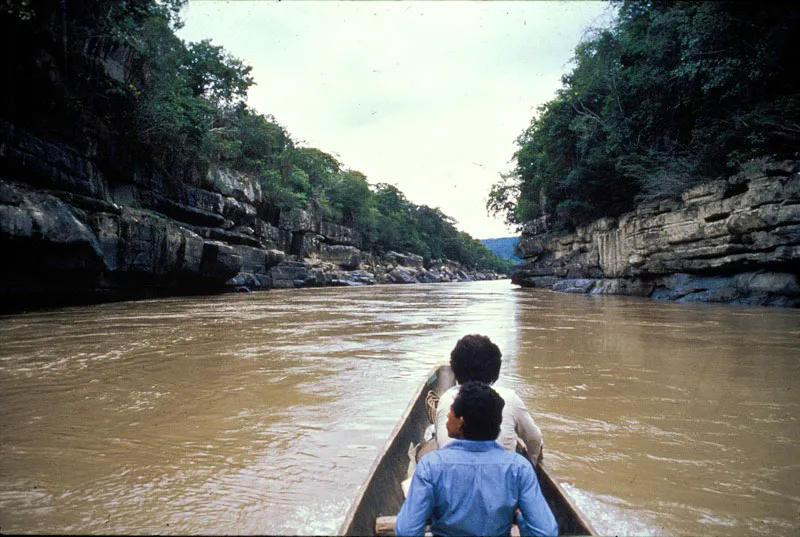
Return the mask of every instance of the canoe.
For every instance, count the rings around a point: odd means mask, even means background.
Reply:
[[[432,369],[427,379],[416,392],[384,447],[374,462],[364,483],[360,488],[339,530],[338,535],[376,535],[376,521],[381,517],[392,517],[397,515],[405,499],[400,484],[407,476],[409,464],[409,445],[422,442],[424,433],[429,424],[425,400],[428,392],[433,391],[438,395],[457,383],[449,364],[440,364]],[[567,494],[565,490],[553,476],[545,462],[536,467],[540,487],[558,523],[559,535],[598,535],[587,518]]]

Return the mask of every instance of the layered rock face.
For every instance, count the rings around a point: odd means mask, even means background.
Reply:
[[[417,255],[392,253],[384,259],[376,259],[360,250],[361,238],[354,230],[321,219],[312,212],[297,209],[279,213],[265,201],[260,185],[253,178],[228,170],[213,169],[204,177],[169,178],[140,162],[132,161],[126,172],[117,174],[98,139],[79,144],[49,139],[7,123],[0,123],[0,244],[5,258],[0,266],[0,293],[3,310],[15,310],[44,304],[69,303],[171,294],[331,285],[449,281],[494,278],[498,275],[468,274],[452,263],[444,262],[426,269]]]
[[[112,89],[120,85],[142,86],[149,75],[138,52],[116,40],[88,35],[82,47],[73,41],[69,56],[60,15],[42,19],[37,36],[18,35],[27,40],[24,55],[15,49],[3,65],[21,80],[0,108],[0,246],[0,312],[46,305],[189,293],[330,285],[463,280],[498,276],[467,273],[452,263],[443,262],[427,270],[415,256],[393,253],[385,259],[376,259],[361,250],[363,240],[355,230],[322,220],[315,212],[297,209],[283,212],[271,204],[256,178],[222,168],[200,173],[198,168],[166,169],[165,159],[146,154],[148,150],[127,133],[130,119],[119,113]]]
[[[568,292],[604,294],[628,294],[682,302],[701,301],[796,307],[800,306],[800,161],[760,161],[749,162],[737,175],[691,188],[683,193],[682,200],[646,204],[618,218],[601,219],[568,235],[549,233],[544,219],[526,223],[517,252],[525,261],[513,275],[512,281],[522,286],[545,287]]]

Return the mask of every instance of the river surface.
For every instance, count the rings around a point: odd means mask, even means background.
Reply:
[[[458,338],[470,332],[488,334],[505,353],[500,382],[518,391],[544,433],[546,460],[603,535],[787,535],[800,533],[800,310],[664,303],[629,297],[571,295],[514,286],[507,281],[278,291],[205,297],[164,299],[69,308],[0,317],[0,533],[249,534],[334,534],[376,455],[431,366],[446,359]]]

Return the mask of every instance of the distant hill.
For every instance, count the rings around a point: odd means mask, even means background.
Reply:
[[[510,259],[515,262],[521,262],[522,260],[514,255],[514,246],[519,242],[519,237],[509,237],[505,238],[480,239],[480,241],[500,258]]]

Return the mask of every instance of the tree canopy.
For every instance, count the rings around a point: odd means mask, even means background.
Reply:
[[[190,180],[217,165],[242,171],[262,185],[266,218],[276,223],[280,212],[295,208],[312,209],[331,221],[354,228],[362,234],[364,248],[378,253],[392,250],[407,251],[421,255],[428,261],[445,257],[471,268],[506,271],[509,266],[477,241],[456,229],[454,221],[438,209],[411,203],[395,186],[384,184],[371,185],[365,175],[344,165],[335,157],[319,149],[299,145],[273,116],[261,114],[246,105],[247,90],[254,84],[251,67],[208,40],[188,44],[175,35],[186,0],[97,0],[81,3],[44,0],[6,3],[0,10],[4,49],[13,51],[0,62],[0,68],[18,82],[18,87],[31,88],[35,111],[44,109],[48,124],[62,124],[66,136],[92,112],[108,128],[124,134],[129,151],[156,164],[166,176]],[[0,116],[24,124],[26,111],[13,84],[0,88]],[[125,56],[126,73],[109,76],[102,66],[106,58]],[[40,67],[52,57],[61,67],[50,71]],[[63,77],[54,81],[56,71]]]
[[[529,127],[517,138],[516,167],[491,188],[487,211],[503,215],[511,225],[547,215],[553,228],[569,230],[603,216],[615,216],[631,209],[636,202],[675,197],[686,188],[736,170],[741,163],[759,156],[795,156],[800,138],[800,97],[793,72],[800,53],[798,29],[800,11],[780,4],[733,1],[695,2],[616,0],[617,16],[611,27],[595,30],[575,48],[574,68],[565,76],[555,98],[539,108]]]

